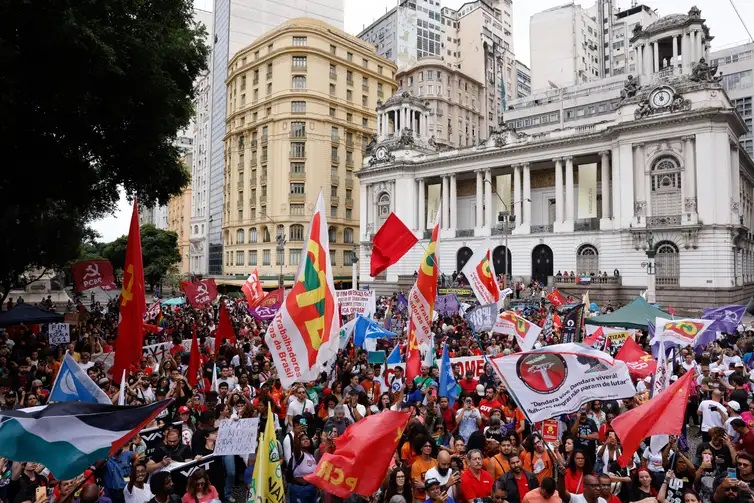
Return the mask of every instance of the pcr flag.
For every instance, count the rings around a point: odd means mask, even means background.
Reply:
[[[457,382],[456,382],[450,362],[447,344],[443,345],[443,351],[440,372],[440,380],[438,394],[439,397],[448,397],[450,407],[453,407],[459,395]]]
[[[141,359],[144,334],[144,315],[146,308],[146,302],[138,210],[137,202],[134,198],[132,215],[130,225],[123,270],[123,285],[120,298],[119,320],[115,348],[114,363],[112,369],[112,375],[117,381],[124,371]]]
[[[256,460],[248,498],[248,502],[283,503],[285,498],[280,460],[271,406],[268,402],[267,418],[264,432],[260,437],[256,454]]]
[[[494,326],[492,332],[515,336],[518,343],[522,351],[527,351],[532,349],[541,331],[540,327],[519,316],[514,312],[509,310],[500,314],[497,318]]]
[[[642,378],[652,375],[655,371],[657,366],[657,361],[649,354],[643,351],[639,345],[632,339],[628,338],[615,356],[616,360],[625,361],[630,373],[633,377]]]
[[[479,303],[482,305],[490,304],[499,302],[501,298],[494,267],[491,257],[489,241],[485,241],[484,245],[477,249],[462,269],[462,273],[466,278]]]
[[[537,422],[564,414],[576,412],[584,403],[594,400],[617,400],[634,396],[635,392],[626,363],[616,360],[602,352],[582,345],[572,343],[555,345],[496,358],[491,360],[493,367],[517,401],[528,419],[533,422]]]
[[[288,388],[294,383],[315,380],[326,364],[337,352],[339,340],[338,334],[340,326],[329,249],[328,229],[323,196],[320,192],[306,239],[306,251],[298,270],[295,283],[269,326],[265,340],[271,351],[283,387]]]
[[[663,392],[638,407],[627,411],[619,415],[612,421],[611,426],[620,440],[623,448],[622,456],[617,460],[621,466],[625,467],[631,459],[642,441],[647,437],[658,435],[680,435],[695,372],[687,372],[682,377],[672,384]]]
[[[374,236],[372,240],[372,252],[370,266],[370,276],[375,277],[392,265],[398,262],[418,241],[418,239],[395,214],[391,212],[387,219]]]
[[[98,287],[107,287],[115,283],[112,265],[109,260],[90,260],[76,263],[71,265],[72,274],[76,291],[81,292]]]
[[[353,330],[354,340],[354,345],[359,348],[363,346],[366,339],[372,339],[383,338],[392,339],[396,334],[387,330],[380,326],[374,321],[359,315],[356,319]]]
[[[697,346],[700,338],[713,322],[712,320],[702,319],[693,319],[689,318],[683,319],[673,320],[657,317],[655,324],[655,332],[654,337],[651,342],[653,344],[662,341],[669,343],[677,344],[683,347],[691,345],[693,347]]]
[[[584,315],[585,304],[579,304],[566,312],[563,317],[562,334],[562,343],[582,342],[582,330]]]
[[[19,462],[33,462],[42,464],[50,470],[57,480],[73,479],[83,473],[89,466],[114,454],[160,413],[173,400],[164,400],[149,405],[124,407],[97,403],[63,402],[22,409],[0,411],[0,456]]]
[[[435,300],[437,296],[437,280],[439,272],[439,267],[437,259],[437,246],[439,241],[440,225],[440,212],[438,212],[432,234],[425,253],[419,266],[416,282],[410,292],[408,301],[411,323],[415,331],[416,344],[426,344],[430,339],[432,334],[431,327]]]
[[[560,307],[564,305],[566,300],[562,294],[555,288],[551,293],[547,295],[547,299],[556,307]]]
[[[220,311],[218,327],[215,333],[215,358],[217,358],[220,348],[226,340],[235,345],[236,343],[236,338],[232,323],[229,315],[225,301],[221,299],[220,304]]]
[[[248,306],[249,308],[254,307],[264,296],[264,292],[259,277],[258,269],[255,267],[250,275],[244,283],[241,289],[247,300]]]
[[[335,453],[325,453],[321,458],[314,473],[304,476],[305,480],[328,493],[345,499],[353,493],[366,497],[371,496],[380,486],[384,479],[384,475],[396,450],[410,416],[409,412],[388,411],[372,415],[349,426],[342,435],[335,439]]]
[[[87,374],[69,353],[66,353],[50,392],[49,401],[54,402],[74,402],[78,401],[90,403],[113,404],[108,396]]]

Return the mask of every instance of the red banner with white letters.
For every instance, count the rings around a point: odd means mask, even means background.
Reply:
[[[211,303],[218,295],[218,290],[216,285],[214,279],[206,279],[196,282],[181,282],[181,288],[186,294],[188,300],[192,307],[196,308]]]
[[[76,291],[81,292],[94,288],[101,287],[107,289],[114,284],[113,268],[109,260],[91,260],[76,263],[71,266]]]

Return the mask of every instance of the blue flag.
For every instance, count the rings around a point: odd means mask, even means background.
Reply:
[[[366,339],[371,338],[385,338],[392,339],[396,334],[385,329],[372,320],[359,316],[354,327],[354,345],[357,347],[362,347]]]
[[[386,364],[391,365],[396,365],[401,363],[400,347],[397,344],[388,356],[386,362]]]
[[[440,381],[438,395],[440,397],[447,397],[449,401],[449,406],[452,407],[458,397],[458,387],[450,364],[448,350],[448,345],[446,344],[443,348],[443,353],[441,362]]]
[[[96,403],[112,405],[112,402],[102,389],[91,379],[70,354],[66,353],[51,391],[49,398],[49,402],[79,402]]]
[[[746,306],[742,305],[730,305],[717,308],[705,308],[702,318],[708,320],[714,320],[713,324],[709,326],[705,333],[709,332],[711,335],[704,343],[714,341],[714,332],[722,332],[731,334],[735,332],[746,310]]]
[[[397,302],[395,308],[396,311],[400,312],[404,312],[407,310],[408,306],[408,302],[404,295],[400,292],[397,297]]]

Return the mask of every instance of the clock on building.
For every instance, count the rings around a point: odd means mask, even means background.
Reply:
[[[651,92],[649,98],[649,102],[652,107],[656,109],[668,107],[671,103],[673,99],[674,93],[670,87],[664,86],[655,89]]]

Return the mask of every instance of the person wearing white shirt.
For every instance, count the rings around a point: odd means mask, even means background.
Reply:
[[[238,368],[241,364],[240,356],[237,354],[233,356],[231,360],[231,364],[234,368]],[[244,354],[246,362],[246,367],[251,367],[251,356],[248,354]]]
[[[292,428],[285,436],[282,442],[283,454],[286,465],[289,463],[293,450],[293,444],[294,440],[298,435],[306,430],[306,420],[301,415],[297,415],[292,418]]]
[[[681,366],[687,371],[692,371],[692,370],[696,373],[698,373],[697,367],[697,363],[694,359],[693,354],[686,354],[685,359],[681,362]]]
[[[286,421],[291,426],[293,418],[298,415],[303,415],[308,412],[313,415],[315,414],[315,409],[312,401],[307,398],[307,394],[305,388],[301,385],[297,386],[293,395],[295,398],[289,402]]]
[[[736,400],[732,400],[727,403],[727,407],[728,417],[725,423],[725,430],[734,446],[740,437],[739,433],[731,426],[731,422],[735,419],[740,419],[741,406]]]
[[[354,390],[350,390],[349,394],[344,403],[345,407],[346,417],[354,423],[363,418],[367,415],[366,407],[358,403],[358,392]]]
[[[721,404],[722,394],[720,390],[714,389],[711,393],[711,399],[702,401],[698,408],[698,412],[702,417],[702,423],[701,428],[703,441],[708,442],[710,439],[709,430],[714,427],[723,427],[728,417],[725,407]]]

